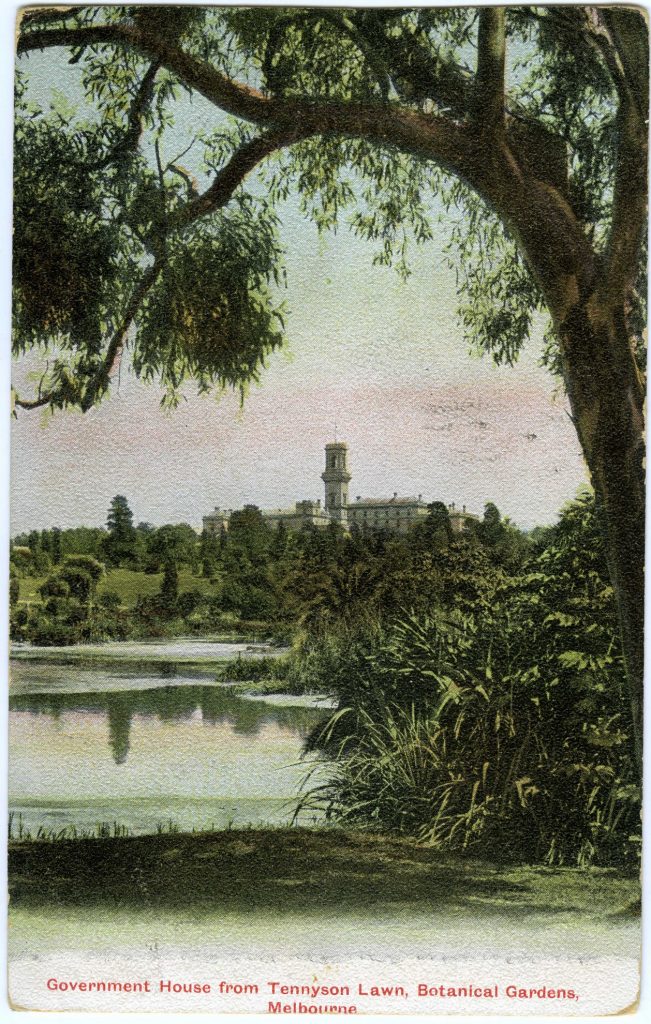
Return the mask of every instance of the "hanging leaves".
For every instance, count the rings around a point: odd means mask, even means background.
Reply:
[[[278,279],[282,254],[277,238],[274,217],[246,206],[213,215],[209,225],[196,226],[181,237],[172,235],[167,244],[166,262],[153,289],[146,300],[139,322],[133,352],[133,365],[136,373],[148,381],[158,377],[165,388],[165,404],[176,404],[182,381],[193,377],[201,390],[235,388],[244,396],[247,384],[257,381],[268,355],[282,343],[283,307],[272,298],[271,283]]]

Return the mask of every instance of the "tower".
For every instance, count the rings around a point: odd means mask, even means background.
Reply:
[[[332,442],[325,446],[326,463],[322,478],[325,484],[325,506],[327,513],[334,519],[344,524],[347,520],[348,484],[351,479],[351,474],[348,469],[348,450],[345,442]]]

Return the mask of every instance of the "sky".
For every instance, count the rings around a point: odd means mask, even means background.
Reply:
[[[216,506],[235,508],[250,502],[263,508],[290,507],[298,499],[323,497],[324,446],[335,434],[350,445],[351,496],[419,495],[481,512],[489,500],[524,529],[553,521],[562,505],[573,497],[587,478],[568,407],[557,380],[538,365],[543,324],[538,322],[517,367],[495,367],[488,358],[471,357],[456,318],[455,279],[444,258],[446,223],[435,223],[435,239],[412,253],[412,276],[403,282],[393,269],[373,266],[374,246],[341,229],[322,238],[300,212],[294,196],[281,209],[281,234],[287,250],[287,344],[271,356],[259,387],[252,388],[241,409],[238,395],[198,396],[189,385],[179,408],[169,413],[160,408],[161,389],[139,383],[123,366],[110,398],[88,413],[21,411],[12,428],[12,469],[11,532],[78,525],[104,525],[110,500],[117,493],[126,495],[137,522],[187,522],[200,529],[202,517]],[[55,50],[31,62],[34,96],[46,104],[52,85],[75,96],[69,68],[62,77]],[[179,144],[216,114],[201,100],[185,107],[171,145]],[[25,391],[25,365],[16,367],[16,379]]]

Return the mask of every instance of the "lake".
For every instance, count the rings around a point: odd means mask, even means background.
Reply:
[[[304,740],[329,711],[326,705],[304,697],[248,697],[235,694],[227,684],[214,680],[219,661],[237,655],[254,658],[261,650],[250,651],[245,645],[182,641],[165,644],[109,644],[88,648],[33,649],[23,646],[13,651],[9,708],[10,761],[9,790],[14,835],[20,825],[34,835],[40,827],[57,831],[69,825],[93,830],[99,823],[117,823],[135,833],[148,833],[172,824],[182,830],[285,824],[292,820],[301,784],[310,766],[301,757]]]

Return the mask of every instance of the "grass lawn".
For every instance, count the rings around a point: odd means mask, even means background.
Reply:
[[[39,589],[45,581],[45,577],[26,577],[19,579],[20,592],[19,593],[19,601],[22,603],[41,603]]]
[[[131,608],[135,605],[139,597],[148,597],[156,595],[161,589],[163,574],[148,574],[123,568],[109,569],[98,584],[98,595],[110,592],[117,593],[123,606]],[[201,576],[195,576],[186,569],[179,572],[179,593],[195,590],[208,595],[216,592],[216,583]],[[20,579],[20,602],[40,603],[39,589],[43,584],[45,577],[29,577]]]
[[[287,828],[137,836],[120,838],[17,842],[9,843],[9,873],[13,907],[108,905],[136,909],[188,907],[223,910],[265,908],[272,910],[373,907],[384,909],[394,903],[435,910],[472,907],[475,914],[577,913],[600,919],[634,917],[639,911],[639,880],[610,869],[547,868],[543,866],[501,865],[447,856],[406,839],[352,831]]]

